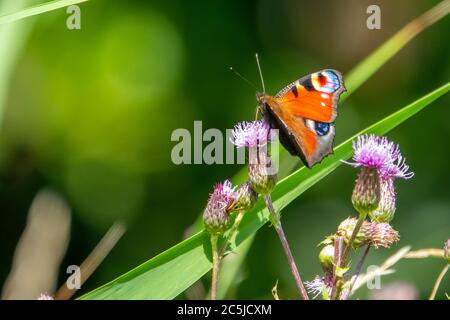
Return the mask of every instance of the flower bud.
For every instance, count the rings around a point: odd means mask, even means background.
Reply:
[[[380,199],[380,182],[378,174],[376,169],[372,168],[362,167],[357,179],[355,185],[352,196],[352,202],[355,209],[361,214],[366,215],[374,210],[378,207]]]
[[[399,233],[395,230],[387,223],[376,223],[372,222],[371,224],[373,229],[370,244],[376,248],[383,247],[387,248],[391,247],[393,243],[397,242],[400,238]]]
[[[319,260],[322,268],[324,272],[327,276],[331,276],[333,275],[334,263],[334,254],[335,250],[334,249],[334,245],[325,245],[321,250],[319,254]]]
[[[396,209],[396,197],[393,179],[389,178],[384,178],[380,180],[380,199],[379,203],[378,208],[374,211],[369,212],[369,216],[371,220],[380,223],[387,223],[391,221],[394,217]]]
[[[250,160],[248,168],[248,175],[250,186],[258,193],[264,196],[271,193],[276,184],[277,180],[277,175],[272,164],[272,160],[266,151],[258,150],[254,152],[250,149]]]
[[[367,221],[364,221],[354,240],[352,244],[353,248],[359,248],[370,243],[372,236],[373,229],[371,223]],[[350,217],[343,221],[342,221],[338,228],[338,232],[344,237],[344,243],[348,244],[355,228],[357,224],[357,219]]]
[[[450,239],[449,239],[445,242],[444,247],[444,259],[448,262],[446,263],[450,264]]]
[[[233,194],[231,182],[230,183],[228,180],[223,183],[217,184],[215,187],[213,192],[210,196],[207,204],[203,214],[203,219],[206,230],[211,234],[221,234],[228,228],[229,222],[229,214],[227,210],[233,198]]]
[[[238,211],[247,211],[254,207],[258,199],[258,194],[253,190],[248,182],[245,182],[238,187],[234,192],[233,199],[228,209],[229,212]]]

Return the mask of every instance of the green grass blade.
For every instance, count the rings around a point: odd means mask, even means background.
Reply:
[[[52,1],[38,5],[20,10],[12,13],[0,15],[0,25],[9,23],[13,22],[29,17],[37,15],[58,9],[72,5],[77,4],[89,1],[87,0],[56,0]]]
[[[170,299],[174,298],[203,276],[211,267],[210,245],[208,235],[202,231],[153,258],[136,268],[101,287],[81,297],[81,299]],[[348,159],[352,154],[352,141],[358,134],[371,133],[381,135],[385,134],[417,113],[450,90],[450,82],[441,87],[360,132],[337,147],[334,154],[328,157],[321,163],[310,170],[303,167],[278,183],[272,195],[275,209],[281,210],[310,187],[332,172],[340,165],[342,160]],[[240,245],[251,236],[268,221],[268,213],[262,201],[259,201],[256,207],[245,215],[232,242],[236,247]]]

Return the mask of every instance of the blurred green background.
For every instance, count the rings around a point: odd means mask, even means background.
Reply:
[[[15,53],[15,62],[6,89],[0,139],[0,283],[4,282],[11,268],[13,254],[26,223],[28,209],[36,193],[44,187],[50,187],[62,194],[72,209],[71,239],[60,272],[59,284],[67,277],[66,266],[81,263],[116,219],[126,221],[129,229],[100,267],[82,288],[81,293],[89,291],[123,273],[182,240],[183,236],[202,210],[214,183],[230,177],[240,169],[240,165],[174,165],[169,156],[174,143],[170,141],[171,132],[179,127],[193,131],[193,120],[202,120],[204,128],[230,129],[236,122],[253,118],[256,104],[254,90],[228,71],[231,65],[255,83],[259,81],[253,53],[259,52],[268,92],[274,94],[285,85],[303,75],[325,68],[334,68],[346,73],[399,29],[440,1],[377,1],[373,0],[325,1],[268,0],[248,1],[124,1],[92,0],[81,5],[81,30],[68,30],[66,26],[67,13],[63,9],[11,24],[22,30],[23,47]],[[416,249],[430,247],[441,248],[450,234],[449,100],[446,96],[390,133],[388,137],[398,143],[416,175],[413,180],[397,182],[398,206],[393,226],[401,233],[401,241],[389,250],[372,250],[366,265],[379,263],[406,244]],[[447,82],[450,77],[449,17],[423,32],[341,105],[337,125],[336,143]],[[350,198],[356,171],[349,166],[343,166],[293,202],[284,212],[283,224],[303,277],[310,280],[320,272],[317,244],[348,216],[354,214]],[[258,233],[236,281],[226,298],[271,298],[270,290],[278,279],[280,298],[296,298],[296,289],[274,230],[264,227]],[[381,283],[402,282],[415,284],[422,299],[428,296],[443,262],[437,259],[404,260],[395,267],[398,273],[384,277]],[[381,6],[382,30],[368,30],[366,9],[371,3]],[[450,279],[447,275],[437,298],[450,291]],[[368,299],[369,293],[361,289],[357,296]],[[23,1],[32,5],[45,1]]]

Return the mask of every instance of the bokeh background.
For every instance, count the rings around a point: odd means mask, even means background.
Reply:
[[[364,0],[334,1],[257,0],[251,1],[119,1],[94,0],[80,5],[82,30],[67,30],[64,9],[14,23],[10,27],[20,28],[13,41],[21,42],[12,59],[0,59],[0,68],[11,68],[10,77],[0,83],[1,132],[0,139],[0,283],[4,282],[11,269],[15,249],[26,225],[29,208],[38,191],[48,187],[59,193],[71,209],[70,240],[59,270],[58,285],[65,281],[67,265],[81,264],[115,220],[125,221],[129,229],[79,293],[87,292],[123,273],[179,242],[202,210],[214,183],[230,177],[240,169],[240,165],[174,165],[170,159],[172,131],[178,128],[193,130],[193,120],[202,120],[204,128],[230,129],[237,121],[253,119],[256,103],[253,89],[228,71],[231,66],[259,85],[254,53],[259,52],[268,92],[273,93],[300,76],[328,67],[347,72],[404,25],[440,1],[368,1]],[[388,134],[389,138],[399,143],[415,175],[413,180],[398,182],[398,208],[393,225],[401,234],[401,242],[389,250],[372,250],[367,265],[380,263],[405,244],[416,248],[441,247],[450,234],[449,100],[447,95]],[[449,17],[424,31],[341,105],[337,125],[337,143],[445,83],[450,79]],[[356,171],[350,167],[342,166],[294,201],[284,212],[283,224],[304,279],[313,279],[320,269],[317,244],[348,216],[354,214],[350,198]],[[296,298],[296,290],[275,232],[265,227],[259,231],[228,298],[271,298],[270,290],[278,279],[281,298]],[[404,260],[395,267],[396,273],[383,278],[382,285],[401,282],[414,285],[420,298],[426,298],[443,264],[439,259]],[[371,3],[381,6],[382,30],[366,29],[366,9]],[[450,282],[447,276],[437,297],[444,298],[444,291],[450,292]],[[370,298],[369,292],[361,290],[357,297]],[[44,1],[20,1],[28,5]],[[60,229],[58,223],[48,233]]]

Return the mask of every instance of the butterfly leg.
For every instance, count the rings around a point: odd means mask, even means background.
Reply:
[[[261,114],[261,109],[259,105],[256,109],[255,116],[255,121],[258,120],[258,116],[260,112]]]

